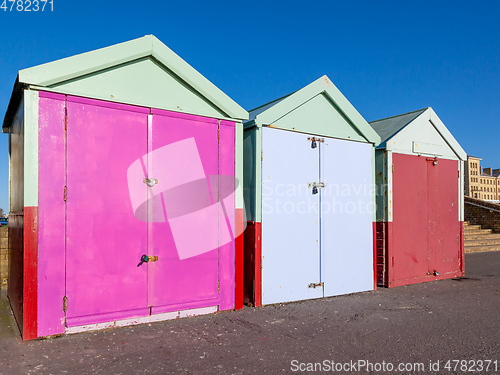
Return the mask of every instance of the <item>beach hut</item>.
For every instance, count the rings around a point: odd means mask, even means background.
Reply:
[[[382,139],[382,143],[376,148],[377,214],[376,235],[378,284],[389,287],[464,276],[463,207],[464,166],[467,156],[465,152],[431,107],[376,121],[369,123]]]
[[[371,290],[375,288],[373,235],[374,213],[374,151],[380,140],[377,134],[328,78],[325,75],[302,89],[252,110],[248,121],[244,123],[244,195],[248,218],[248,223],[244,238],[244,302],[256,305],[295,301]]]
[[[242,178],[242,121],[248,118],[247,112],[156,38],[149,36],[19,71],[3,125],[3,132],[9,133],[10,181],[10,266],[8,295],[14,315],[25,339],[154,321],[231,309],[242,303],[236,299],[236,267],[242,267],[242,238],[237,237],[243,226],[243,198],[237,194]]]

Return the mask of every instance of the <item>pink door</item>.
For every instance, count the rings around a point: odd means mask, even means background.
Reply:
[[[191,307],[218,305],[218,263],[219,259],[218,238],[218,222],[220,206],[214,205],[217,201],[218,151],[218,120],[214,119],[190,116],[163,111],[155,111],[151,123],[152,142],[148,160],[148,178],[155,178],[158,182],[153,189],[156,200],[152,206],[154,220],[151,224],[150,255],[158,256],[158,260],[149,266],[151,274],[149,280],[149,303],[153,308],[153,312],[162,312],[175,310],[180,305],[186,306],[189,302]]]
[[[67,109],[67,178],[66,265],[67,326],[71,326],[110,321],[126,317],[150,315],[147,300],[147,267],[137,267],[142,254],[147,253],[147,223],[136,219],[130,206],[130,198],[126,171],[136,159],[147,152],[148,138],[148,110],[120,106],[124,109],[102,107],[78,98],[68,98]],[[148,197],[144,189],[144,201]]]
[[[163,312],[218,305],[220,309],[234,308],[234,123],[201,117],[69,97],[67,105],[67,179],[66,264],[67,327],[143,316]],[[140,262],[147,255],[148,261]]]

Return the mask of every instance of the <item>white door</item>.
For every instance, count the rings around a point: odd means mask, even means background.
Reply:
[[[372,194],[372,144],[328,138],[325,138],[325,142],[321,144],[321,181],[325,183],[325,188],[321,189],[321,244],[322,250],[321,263],[324,286],[324,296],[330,296],[372,290],[374,286],[373,253],[373,212],[374,208]]]
[[[320,262],[320,216],[319,207],[320,193],[313,194],[312,188],[308,187],[308,183],[319,182],[320,155],[319,146],[313,148],[311,144],[311,135],[263,127],[262,176],[262,303],[267,304],[323,297],[323,289],[321,285]]]

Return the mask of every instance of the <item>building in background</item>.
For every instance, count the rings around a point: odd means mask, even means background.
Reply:
[[[466,168],[465,189],[465,195],[470,197],[489,201],[500,202],[500,169],[485,168],[481,167],[480,162],[483,159],[473,156],[468,156]]]

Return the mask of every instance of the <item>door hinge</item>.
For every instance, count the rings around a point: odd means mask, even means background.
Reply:
[[[310,283],[308,286],[308,288],[315,288],[322,287],[324,286],[324,282],[319,282],[321,283]]]
[[[67,111],[67,107],[65,107],[65,126],[64,128],[66,132],[67,129],[68,118]]]
[[[394,172],[394,164],[392,164],[392,175]]]
[[[64,296],[63,299],[63,311],[66,312],[68,308],[68,300],[67,296]]]
[[[220,292],[220,281],[218,281],[218,292]]]
[[[66,203],[67,200],[67,186],[64,186],[63,199]]]

